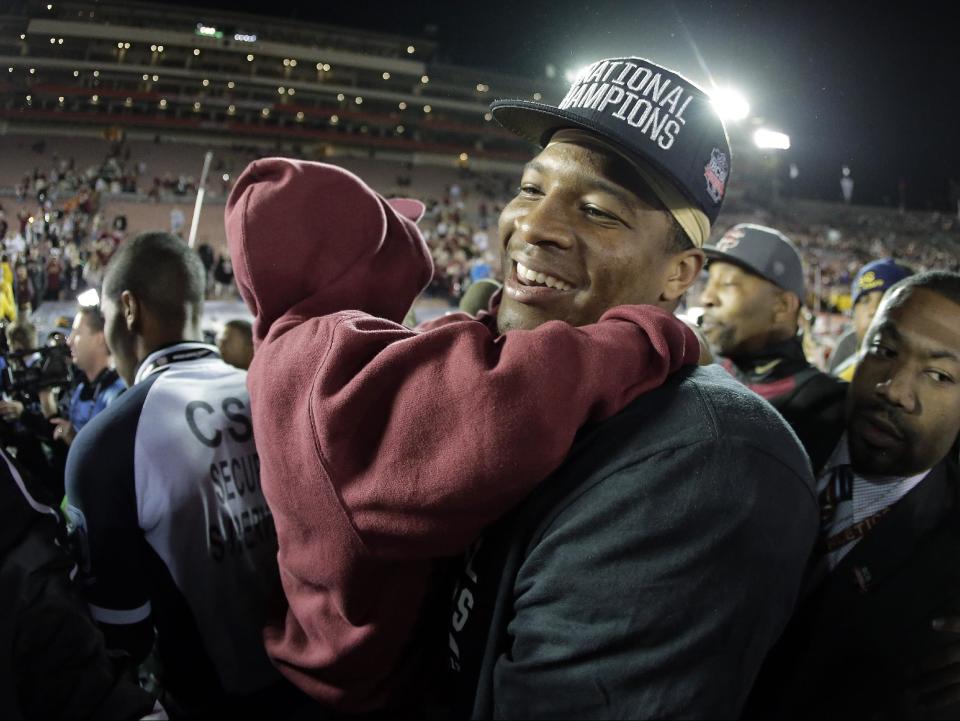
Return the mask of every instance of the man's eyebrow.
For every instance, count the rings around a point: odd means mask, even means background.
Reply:
[[[523,169],[523,172],[532,171],[540,173],[544,173],[548,171],[543,164],[536,160],[531,160],[530,162],[526,163]]]
[[[903,341],[903,336],[897,329],[895,324],[890,320],[886,320],[877,327],[877,333],[884,333],[890,335],[895,341]]]
[[[944,348],[934,348],[926,352],[926,358],[930,360],[949,360],[960,363],[960,354]],[[903,336],[897,329],[895,325],[892,321],[888,320],[882,323],[878,328],[878,332],[887,334],[894,340],[899,342],[904,340]]]
[[[932,360],[938,360],[942,359],[951,360],[954,362],[960,363],[960,355],[952,351],[944,349],[933,349],[928,354],[928,358]]]
[[[632,209],[637,204],[637,197],[633,194],[618,185],[600,178],[591,178],[589,182],[601,191],[613,196],[623,205]]]
[[[615,197],[622,205],[632,209],[638,201],[637,195],[625,189],[620,185],[597,176],[587,178],[586,183],[595,189]],[[542,174],[550,173],[548,166],[535,159],[525,164],[523,173],[530,171]]]

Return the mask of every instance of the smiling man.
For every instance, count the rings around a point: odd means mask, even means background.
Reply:
[[[779,414],[715,365],[681,372],[610,419],[584,428],[564,464],[515,511],[488,531],[471,549],[454,592],[448,643],[458,713],[480,718],[596,718],[737,717],[763,658],[789,618],[816,529],[812,479],[800,445]],[[729,150],[724,129],[706,95],[683,77],[641,58],[617,58],[595,62],[580,75],[559,107],[509,99],[492,104],[498,122],[543,148],[526,167],[516,195],[503,211],[499,225],[505,272],[504,293],[493,301],[499,330],[532,329],[553,320],[586,325],[619,304],[653,304],[672,311],[704,265],[702,246],[719,211],[729,174]]]
[[[836,450],[817,474],[822,526],[805,601],[768,665],[757,688],[757,716],[788,714],[792,718],[955,718],[960,708],[960,674],[957,670],[960,587],[960,523],[958,449],[960,434],[960,273],[930,272],[908,277],[887,291],[861,346],[857,368],[846,403],[846,424],[833,430]]]

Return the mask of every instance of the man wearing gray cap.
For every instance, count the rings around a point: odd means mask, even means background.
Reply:
[[[447,640],[457,716],[521,718],[737,717],[763,658],[789,617],[816,531],[816,508],[807,458],[780,415],[715,365],[682,372],[608,420],[582,429],[565,463],[516,510],[493,527],[470,549],[454,590]],[[682,76],[639,57],[596,61],[583,71],[559,106],[505,99],[492,104],[498,122],[542,148],[524,170],[518,193],[500,215],[499,230],[505,274],[504,292],[490,303],[499,330],[530,329],[555,320],[583,326],[619,304],[653,304],[673,311],[702,268],[704,243],[719,212],[729,178],[730,156],[725,131],[706,94]],[[510,423],[508,408],[493,423]]]
[[[818,370],[806,360],[799,334],[799,315],[806,295],[801,258],[793,243],[776,229],[750,224],[739,224],[727,231],[715,245],[705,247],[708,263],[709,280],[700,298],[704,310],[701,328],[725,368],[746,386],[770,402],[794,429],[817,468],[832,449],[834,440],[821,433],[825,423],[835,423],[841,410],[837,402],[846,392],[846,384]]]

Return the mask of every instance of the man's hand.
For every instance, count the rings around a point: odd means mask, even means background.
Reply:
[[[20,418],[24,410],[24,404],[18,401],[0,401],[0,417],[8,421],[14,421]]]
[[[952,639],[920,660],[912,690],[915,694],[916,702],[922,708],[933,710],[960,704],[960,616],[935,618],[931,624],[933,629],[944,634],[946,640],[952,634]]]
[[[41,406],[41,410],[45,418],[50,419],[58,414],[58,407],[56,394],[53,389],[43,389],[39,391],[39,398]]]
[[[49,421],[54,426],[53,436],[54,440],[60,440],[69,446],[73,441],[76,436],[76,431],[72,424],[69,420],[58,418],[54,418]]]

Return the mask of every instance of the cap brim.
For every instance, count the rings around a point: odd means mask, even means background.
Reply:
[[[714,260],[726,262],[737,266],[765,280],[769,280],[766,276],[753,266],[740,258],[708,246],[704,246],[703,251],[708,261]]]
[[[776,286],[782,290],[796,294],[797,292],[768,277],[754,266],[738,257],[726,253],[707,246],[702,249],[708,261],[719,261],[726,262],[739,267],[744,270]],[[804,300],[803,296],[799,296],[802,305]]]
[[[604,128],[564,110],[546,104],[529,101],[515,100],[496,100],[491,105],[491,111],[495,119],[506,129],[542,147],[546,145],[550,137],[555,131],[566,128],[577,128],[594,133],[621,150],[624,155],[637,158],[650,165],[671,181],[673,186],[686,197],[693,207],[701,208],[699,201],[691,196],[681,183],[676,180],[673,173],[648,154],[626,148],[621,139]]]
[[[400,215],[416,223],[422,218],[425,212],[425,204],[418,200],[406,198],[390,198],[385,201]]]

